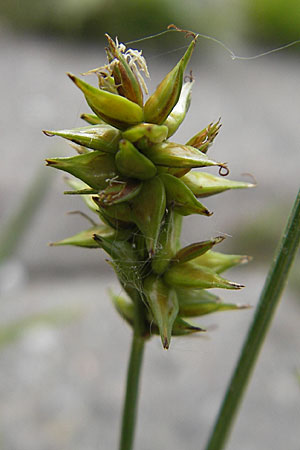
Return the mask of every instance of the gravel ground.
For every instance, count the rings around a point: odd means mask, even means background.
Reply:
[[[0,447],[6,450],[105,450],[117,448],[120,414],[130,337],[129,329],[116,315],[107,297],[107,285],[114,285],[100,252],[48,247],[44,243],[68,236],[85,225],[82,219],[65,216],[66,211],[79,208],[81,203],[62,195],[64,187],[60,174],[54,175],[51,188],[14,259],[2,269],[1,320],[3,324],[29,315],[52,310],[80,311],[79,317],[67,325],[58,326],[38,324],[29,328],[20,339],[0,351]],[[207,200],[205,204],[216,213],[212,218],[187,218],[183,243],[199,240],[199,224],[202,240],[221,232],[233,234],[272,207],[278,207],[278,224],[283,223],[299,185],[299,72],[300,60],[288,55],[276,55],[253,61],[233,61],[219,49],[209,57],[198,50],[193,61],[193,73],[197,80],[188,120],[176,140],[183,142],[220,115],[224,126],[211,154],[213,158],[229,162],[232,179],[243,179],[242,173],[249,172],[257,178],[258,188],[247,192],[235,192]],[[13,35],[3,29],[0,33],[1,45],[0,123],[1,139],[0,188],[1,192],[0,220],[4,223],[20,203],[23,194],[46,156],[69,154],[68,147],[57,139],[47,140],[39,130],[80,126],[79,114],[87,110],[82,98],[64,74],[68,71],[78,74],[103,62],[103,47],[76,45],[47,39]],[[136,450],[164,449],[195,450],[203,447],[254,310],[248,311],[220,313],[200,321],[209,331],[207,337],[174,340],[168,353],[162,350],[158,339],[154,338],[146,350]],[[263,350],[229,445],[228,450],[299,450],[300,389],[295,370],[299,367],[299,299],[287,290]],[[224,294],[224,298],[255,305],[266,274],[257,261],[246,268],[232,272],[228,277],[248,286],[241,292]],[[161,55],[149,63],[154,87],[172,64]],[[251,245],[245,241],[241,253],[252,254]],[[253,50],[245,49],[243,54],[254,54]]]

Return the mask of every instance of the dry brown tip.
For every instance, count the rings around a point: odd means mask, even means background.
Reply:
[[[42,130],[42,131],[46,136],[53,137],[54,135],[55,134],[51,131],[47,130]]]
[[[185,33],[186,37],[185,35],[186,38],[190,36],[192,36],[195,40],[198,36],[197,33],[194,32],[189,30],[182,29],[178,27],[174,24],[170,24],[169,26],[168,24],[167,30],[172,30]]]
[[[167,337],[164,337],[163,342],[163,347],[166,351],[167,350],[169,349],[169,343]]]
[[[230,282],[230,286],[231,286],[235,289],[240,289],[245,287],[246,286],[238,283]]]
[[[46,165],[48,166],[52,166],[57,164],[57,161],[56,161],[49,159],[44,160],[46,161]]]
[[[94,235],[92,237],[94,241],[100,244],[102,243],[100,236],[96,234],[92,234]]]
[[[75,75],[71,74],[72,73],[67,73],[67,75],[76,85],[76,79]]]
[[[224,235],[220,236],[218,236],[215,238],[214,239],[216,243],[220,243],[224,241],[226,238],[226,236]]]

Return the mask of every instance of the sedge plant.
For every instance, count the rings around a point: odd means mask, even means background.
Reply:
[[[81,115],[87,126],[69,130],[44,131],[47,136],[59,136],[69,141],[77,153],[75,156],[46,159],[49,166],[69,173],[75,177],[67,180],[70,189],[67,194],[80,195],[95,216],[91,227],[52,245],[71,245],[105,251],[123,289],[123,295],[111,295],[116,311],[134,329],[128,372],[120,445],[121,450],[132,450],[137,406],[139,379],[145,342],[153,335],[160,336],[162,348],[169,349],[172,337],[203,333],[203,329],[190,322],[190,318],[225,310],[242,309],[242,306],[223,302],[209,289],[214,288],[238,290],[243,286],[223,278],[222,273],[229,268],[249,261],[247,256],[223,254],[214,249],[225,237],[217,236],[181,248],[180,237],[183,217],[193,214],[209,217],[212,213],[201,203],[203,198],[232,189],[253,187],[248,183],[232,181],[223,177],[229,173],[226,164],[209,158],[206,153],[220,130],[220,121],[211,124],[196,134],[184,144],[174,143],[171,138],[183,121],[189,108],[194,80],[191,74],[185,78],[184,74],[197,40],[197,35],[189,33],[190,43],[185,53],[175,66],[163,79],[153,94],[144,102],[144,96],[148,94],[145,78],[149,76],[146,63],[141,51],[130,49],[107,35],[107,64],[88,72],[97,76],[99,87],[95,87],[72,74],[67,75],[82,92],[92,112]],[[219,176],[202,171],[207,167],[219,167]]]

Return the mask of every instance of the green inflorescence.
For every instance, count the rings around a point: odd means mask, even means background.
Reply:
[[[77,178],[67,181],[73,190],[68,193],[81,195],[90,209],[98,216],[91,228],[52,245],[72,245],[89,248],[101,248],[110,255],[111,263],[128,298],[111,295],[116,309],[129,324],[134,324],[134,303],[137,297],[145,309],[144,319],[146,331],[160,335],[164,349],[169,347],[171,336],[185,335],[204,330],[190,323],[185,319],[218,311],[243,308],[237,305],[221,302],[217,296],[209,292],[209,288],[241,289],[241,285],[227,280],[220,275],[225,269],[248,261],[246,256],[221,254],[212,249],[224,239],[220,236],[181,248],[180,239],[182,216],[198,213],[209,217],[211,213],[198,199],[231,189],[252,187],[252,184],[233,181],[192,169],[215,165],[227,172],[226,165],[208,158],[207,151],[220,129],[219,121],[210,125],[190,139],[185,145],[175,143],[169,140],[183,121],[189,108],[194,80],[191,76],[184,83],[184,72],[196,43],[197,36],[193,36],[186,52],[176,65],[165,77],[151,96],[144,103],[144,94],[148,91],[142,75],[149,76],[146,63],[140,51],[129,49],[108,37],[107,53],[108,63],[104,66],[89,72],[98,75],[99,88],[94,87],[73,75],[69,74],[70,78],[83,93],[94,114],[84,114],[80,116],[90,125],[70,130],[44,131],[49,136],[57,135],[71,141],[79,154],[70,157],[46,159],[49,166],[68,172]]]

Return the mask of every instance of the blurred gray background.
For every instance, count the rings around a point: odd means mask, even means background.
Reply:
[[[86,209],[79,199],[62,195],[65,189],[62,174],[43,167],[45,157],[72,155],[68,145],[58,138],[47,139],[40,130],[69,128],[85,125],[78,117],[89,110],[82,96],[65,75],[69,71],[78,75],[105,62],[103,33],[107,32],[125,42],[163,31],[169,23],[219,38],[239,55],[252,56],[300,38],[300,6],[297,0],[281,0],[209,2],[158,2],[75,0],[45,1],[31,0],[0,2],[1,109],[0,220],[0,448],[6,450],[104,450],[117,448],[121,410],[131,332],[113,310],[107,291],[109,287],[120,290],[102,252],[69,247],[51,248],[46,243],[64,238],[86,228],[83,217],[65,214],[71,210]],[[248,265],[231,271],[226,277],[246,285],[243,291],[219,293],[225,300],[256,305],[274,251],[299,187],[300,46],[254,60],[232,60],[224,49],[211,41],[199,39],[190,64],[196,81],[189,114],[173,140],[183,143],[195,133],[220,117],[223,125],[210,154],[213,159],[228,162],[232,179],[258,182],[256,189],[228,192],[202,201],[214,214],[211,218],[186,217],[182,242],[186,244],[224,233],[230,235],[219,249],[226,252],[252,255],[255,259]],[[152,339],[146,351],[141,393],[136,450],[194,450],[203,449],[255,308],[245,311],[220,313],[203,318],[198,324],[208,328],[207,336],[174,339],[168,352],[163,351],[157,338]],[[299,325],[300,313],[299,290],[299,257],[295,263],[280,307],[260,358],[228,446],[228,450],[281,449],[299,450],[300,388]],[[182,55],[186,44],[184,37],[170,34],[131,45],[143,50],[151,75],[149,86],[151,91]]]

